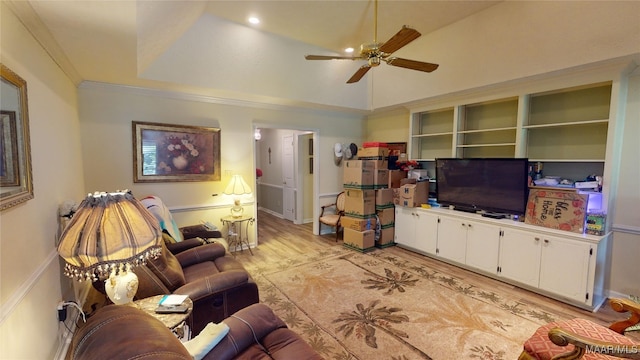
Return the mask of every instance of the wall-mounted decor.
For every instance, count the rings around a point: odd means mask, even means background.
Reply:
[[[585,220],[588,195],[584,194],[580,194],[575,191],[570,190],[542,189],[532,189],[530,190],[525,217],[525,223],[535,225],[556,229],[580,233],[584,233]]]
[[[158,123],[134,122],[132,124],[134,155],[133,163],[134,182],[166,182],[189,181],[220,181],[221,177],[220,162],[220,129],[196,126],[174,125]]]
[[[0,63],[1,86],[0,91],[1,95],[0,101],[0,210],[4,210],[33,198],[34,196],[32,177],[28,112],[27,89],[26,81],[4,65]]]
[[[19,186],[18,150],[17,145],[16,122],[16,115],[15,111],[6,111],[2,110],[0,113],[0,185],[4,187],[9,186]]]

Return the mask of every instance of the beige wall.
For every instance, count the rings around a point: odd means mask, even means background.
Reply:
[[[335,112],[278,110],[255,107],[241,107],[186,99],[176,94],[134,90],[124,87],[88,83],[79,88],[79,98],[85,183],[88,191],[110,191],[127,188],[138,198],[153,194],[160,196],[172,210],[183,209],[176,218],[180,226],[201,220],[210,221],[220,227],[220,214],[226,214],[233,199],[225,195],[211,197],[213,193],[222,194],[231,174],[240,173],[250,185],[255,183],[254,146],[254,125],[264,128],[308,129],[317,131],[320,151],[317,157],[320,167],[318,193],[334,193],[342,188],[342,168],[334,165],[330,152],[335,142],[362,141],[364,118],[359,115],[340,114]],[[132,135],[131,124],[133,120],[137,121],[217,127],[221,129],[222,182],[157,183],[134,183],[132,172]],[[278,166],[280,149],[274,145],[272,156],[273,166]],[[267,172],[262,181],[269,180],[273,173],[266,167],[262,170]],[[266,155],[261,151],[261,163]]]
[[[374,114],[368,117],[366,124],[366,141],[391,142],[406,142],[409,137],[409,119],[410,113],[406,108],[378,114]]]
[[[72,300],[74,295],[70,287],[70,281],[61,275],[59,260],[55,247],[59,204],[67,200],[80,200],[85,191],[82,173],[80,134],[78,122],[76,89],[8,8],[2,2],[1,13],[1,62],[27,81],[31,144],[32,170],[35,199],[0,212],[0,299],[2,317],[0,321],[0,357],[4,359],[46,359],[53,358],[59,346],[58,330],[59,326],[56,316],[56,306],[62,298]]]
[[[618,185],[618,195],[615,200],[615,215],[612,221],[614,230],[611,253],[611,274],[609,286],[614,295],[619,294],[632,294],[640,297],[640,280],[638,276],[640,272],[640,263],[637,258],[640,253],[640,213],[637,209],[640,202],[640,166],[637,165],[640,158],[640,143],[638,139],[640,132],[640,74],[636,70],[636,75],[631,77],[629,83],[628,101],[626,105],[625,118],[621,148],[621,162]]]

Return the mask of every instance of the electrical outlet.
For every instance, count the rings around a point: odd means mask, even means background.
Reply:
[[[66,320],[67,316],[67,306],[68,306],[64,301],[63,303],[62,301],[58,303],[57,310],[57,315],[58,321],[64,322]]]

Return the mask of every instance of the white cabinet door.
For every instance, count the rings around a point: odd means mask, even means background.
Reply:
[[[437,250],[437,254],[442,257],[463,264],[465,263],[467,229],[469,222],[465,220],[455,219],[441,216],[439,225]]]
[[[591,249],[591,245],[573,240],[556,237],[549,237],[545,236],[542,243],[540,281],[539,286],[540,288],[571,299],[583,302],[587,302],[587,287]]]
[[[538,287],[539,282],[541,245],[542,240],[539,236],[528,232],[510,229],[503,229],[503,237],[500,243],[499,270],[499,275],[531,286]]]
[[[438,216],[434,214],[430,214],[422,211],[414,211],[416,215],[415,218],[415,228],[416,246],[418,250],[434,255],[436,254],[438,237]]]
[[[496,274],[498,268],[500,236],[500,227],[481,223],[472,222],[468,222],[467,232],[466,255],[466,265],[474,267],[490,273]]]
[[[416,248],[415,223],[415,214],[412,208],[407,208],[396,206],[395,209],[395,226],[394,239],[397,244],[406,246],[414,249]]]

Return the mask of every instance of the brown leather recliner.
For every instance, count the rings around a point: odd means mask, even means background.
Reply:
[[[177,338],[158,320],[140,309],[121,305],[109,305],[97,310],[75,333],[70,346],[68,359],[77,360],[148,359],[177,359],[192,360],[191,355]],[[269,307],[263,304],[255,304],[236,313],[223,321],[229,326],[229,333],[210,351],[204,356],[203,360],[260,359],[283,359],[310,360],[323,359],[301,337],[289,329],[283,321],[275,315]]]
[[[140,266],[133,269],[139,279],[139,286],[135,299],[140,299],[163,294],[178,294],[189,295],[193,303],[192,321],[191,326],[193,334],[197,335],[209,322],[217,323],[239,310],[252,304],[259,302],[258,287],[243,266],[235,259],[226,253],[224,246],[218,243],[212,243],[191,248],[174,255],[163,245],[162,253],[158,258],[151,260],[144,266]]]

